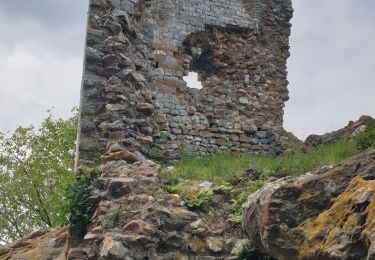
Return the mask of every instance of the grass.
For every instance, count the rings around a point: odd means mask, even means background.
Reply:
[[[237,178],[243,174],[246,168],[250,166],[262,172],[262,177],[266,178],[270,176],[297,176],[313,170],[321,166],[335,164],[352,156],[359,153],[355,141],[350,141],[346,142],[342,141],[337,143],[323,145],[316,148],[309,148],[305,153],[301,152],[293,154],[288,154],[277,157],[267,157],[251,154],[239,156],[237,155],[226,153],[209,155],[202,158],[198,158],[185,155],[179,161],[174,164],[174,172],[177,178],[196,180],[206,180],[211,181],[218,185],[230,182],[232,180]]]
[[[203,209],[212,193],[205,193],[201,195],[199,190],[193,189],[197,182],[205,181],[209,181],[213,183],[212,191],[219,186],[226,187],[242,187],[242,191],[232,199],[225,204],[228,211],[228,220],[235,225],[241,223],[242,219],[242,205],[247,200],[248,196],[262,187],[270,176],[280,177],[287,176],[297,176],[314,170],[322,166],[336,164],[360,152],[357,142],[354,140],[349,142],[342,141],[332,144],[327,144],[319,146],[315,148],[309,148],[304,152],[299,152],[287,154],[277,157],[269,157],[252,154],[243,155],[241,156],[229,153],[213,154],[200,158],[182,154],[180,160],[172,165],[173,169],[165,169],[163,177],[166,183],[165,187],[168,192],[180,194],[189,205],[198,207]],[[250,175],[245,172],[249,167],[253,169]]]

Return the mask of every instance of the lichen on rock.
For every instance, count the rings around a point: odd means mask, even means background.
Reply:
[[[255,245],[263,251],[279,259],[372,259],[374,255],[375,213],[374,209],[375,193],[375,151],[368,151],[333,167],[325,167],[315,172],[293,178],[287,177],[268,184],[250,197],[244,207],[243,227],[246,231],[249,238]]]

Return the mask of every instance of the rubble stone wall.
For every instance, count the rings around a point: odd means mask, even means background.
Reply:
[[[284,102],[288,99],[286,61],[289,55],[288,41],[292,11],[290,0],[237,0],[233,1],[215,0],[211,1],[187,0],[90,0],[84,73],[82,85],[80,135],[78,145],[79,163],[90,161],[95,152],[105,153],[113,143],[119,143],[132,152],[148,157],[162,152],[174,159],[182,148],[193,154],[201,155],[209,152],[226,151],[277,154],[283,151],[277,132],[282,128]],[[203,88],[199,90],[189,88],[183,78],[190,71],[197,72]]]

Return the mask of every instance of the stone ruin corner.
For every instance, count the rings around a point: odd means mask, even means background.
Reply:
[[[95,153],[105,154],[114,143],[119,144],[131,152],[147,158],[163,156],[174,160],[182,149],[194,155],[202,155],[213,152],[229,151],[237,153],[256,153],[274,155],[282,153],[286,148],[284,142],[286,134],[282,127],[284,103],[288,100],[286,61],[289,56],[290,21],[293,11],[290,0],[215,0],[211,1],[191,0],[90,0],[81,97],[78,151],[78,164],[90,162]],[[183,78],[190,72],[197,72],[203,87],[201,90],[189,88]]]

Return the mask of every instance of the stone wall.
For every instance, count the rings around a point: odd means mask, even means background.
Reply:
[[[282,130],[284,102],[288,99],[286,72],[286,60],[289,55],[288,41],[292,11],[290,0],[251,1],[247,0],[226,1],[222,0],[209,1],[191,0],[90,0],[84,73],[81,97],[81,118],[78,148],[79,163],[90,161],[96,152],[104,154],[112,144],[118,143],[139,156],[151,157],[162,153],[169,158],[175,158],[181,149],[197,155],[218,151],[253,152],[268,154],[279,154],[283,150],[278,133]],[[189,88],[182,78],[190,71],[197,72],[204,88],[199,90]]]

